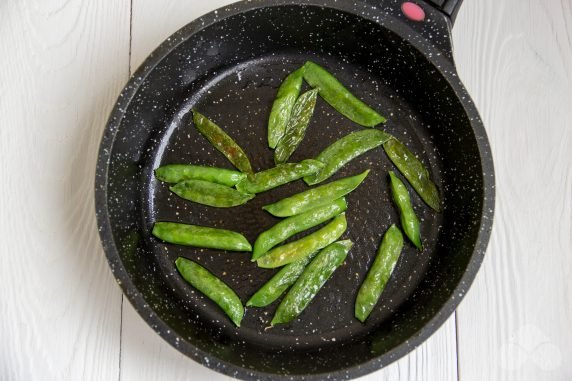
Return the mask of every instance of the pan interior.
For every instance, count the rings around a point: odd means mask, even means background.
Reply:
[[[269,373],[306,374],[329,372],[354,366],[384,354],[416,334],[450,298],[473,253],[479,229],[483,192],[482,166],[470,122],[456,96],[439,71],[417,50],[384,27],[355,15],[328,8],[292,5],[264,8],[234,15],[190,35],[150,72],[125,111],[112,148],[107,187],[109,216],[119,256],[146,305],[136,306],[142,314],[149,308],[179,336],[174,344],[183,352],[198,358],[199,350],[225,363]],[[257,268],[247,254],[165,245],[149,235],[155,220],[168,220],[240,231],[252,244],[259,234],[280,220],[261,210],[262,206],[308,188],[302,180],[262,194],[242,207],[218,209],[187,202],[170,193],[167,185],[153,179],[153,169],[169,163],[188,163],[232,168],[231,164],[201,136],[191,123],[191,109],[197,109],[224,129],[246,151],[256,172],[273,166],[273,151],[267,147],[267,118],[278,87],[284,77],[310,59],[328,69],[357,96],[389,119],[382,128],[402,140],[428,167],[446,202],[444,214],[433,213],[412,190],[414,208],[421,221],[424,250],[420,253],[407,241],[398,265],[374,312],[365,325],[353,318],[355,296],[387,227],[400,219],[390,198],[387,173],[394,168],[380,147],[351,162],[328,181],[370,170],[370,175],[359,188],[348,196],[348,230],[342,237],[355,243],[348,257],[301,316],[291,324],[267,329],[277,303],[262,309],[248,308],[240,330],[234,327],[228,318],[211,302],[187,285],[175,271],[174,261],[179,255],[199,262],[231,286],[244,302],[276,271]],[[305,138],[289,161],[298,161],[316,156],[321,150],[348,133],[362,129],[319,100]]]

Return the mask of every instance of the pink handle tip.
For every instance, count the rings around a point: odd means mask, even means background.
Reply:
[[[419,21],[423,21],[425,17],[425,11],[418,5],[412,2],[405,2],[401,5],[401,9],[403,13],[408,19],[419,22]]]

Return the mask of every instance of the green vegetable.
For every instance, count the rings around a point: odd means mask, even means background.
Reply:
[[[193,109],[193,119],[195,126],[202,135],[206,137],[215,148],[226,156],[229,161],[238,169],[242,172],[250,176],[253,175],[253,172],[250,161],[245,153],[237,143],[218,126],[203,115]]]
[[[280,217],[286,217],[302,213],[313,208],[324,205],[349,193],[358,187],[368,174],[370,170],[366,170],[361,174],[340,179],[308,190],[283,199],[275,203],[264,206],[263,209],[275,216]]]
[[[358,292],[355,305],[355,317],[362,322],[366,320],[377,303],[392,273],[401,253],[403,245],[403,237],[399,229],[395,225],[391,225],[385,234],[383,238],[376,257],[367,275]]]
[[[419,250],[422,250],[422,246],[420,234],[420,224],[412,206],[407,188],[399,178],[395,175],[393,171],[390,171],[389,174],[393,200],[399,209],[402,228],[407,236]]]
[[[441,203],[438,190],[435,184],[431,181],[429,173],[425,167],[406,146],[395,138],[392,138],[385,142],[383,145],[385,151],[394,164],[405,177],[423,200],[428,205],[437,212],[441,212]]]
[[[244,193],[260,193],[277,187],[287,183],[301,178],[314,173],[324,166],[324,164],[317,160],[307,159],[309,160],[304,160],[299,163],[292,163],[280,164],[275,167],[255,174],[253,179],[245,179],[236,185],[236,189]]]
[[[183,278],[190,284],[218,305],[234,323],[239,328],[244,314],[244,309],[241,301],[237,295],[230,287],[206,269],[198,264],[185,258],[179,257],[175,262],[177,269]]]
[[[315,208],[303,213],[285,219],[281,221],[268,230],[260,234],[255,242],[252,257],[253,262],[273,247],[294,235],[318,225],[334,217],[343,212],[347,209],[347,204],[344,198],[339,198],[331,203]]]
[[[246,178],[246,175],[237,171],[221,168],[183,164],[170,164],[157,168],[155,171],[156,178],[163,182],[174,183],[178,183],[187,180],[200,180],[207,181],[224,185],[231,187],[238,183]]]
[[[319,89],[320,96],[336,110],[354,122],[366,127],[372,127],[380,123],[385,123],[386,119],[353,95],[349,90],[345,87],[330,73],[322,67],[309,61],[304,64],[304,79],[313,87]]]
[[[254,195],[242,193],[232,188],[223,185],[201,180],[186,180],[170,187],[169,189],[180,197],[184,199],[205,205],[216,207],[231,207],[241,205],[254,198]]]
[[[257,291],[249,300],[246,305],[249,306],[260,307],[264,307],[272,303],[295,282],[313,257],[313,254],[285,266]]]
[[[271,325],[281,324],[290,322],[296,318],[309,304],[337,268],[342,264],[353,244],[350,240],[345,240],[333,243],[323,249],[307,267],[282,301],[279,306],[272,320]]]
[[[226,250],[233,251],[252,251],[251,245],[244,236],[239,233],[228,230],[187,224],[168,222],[155,222],[152,232],[154,236],[166,242],[182,245]]]
[[[300,68],[287,76],[279,88],[274,102],[271,111],[268,124],[268,143],[269,147],[274,149],[285,133],[287,124],[289,120],[295,103],[298,98],[302,86],[303,78],[303,68]]]
[[[316,173],[305,177],[304,180],[308,185],[313,185],[321,182],[327,179],[337,172],[339,169],[350,161],[362,154],[381,145],[392,136],[380,130],[372,129],[367,130],[363,130],[351,133],[338,140],[321,152],[315,159],[322,162],[326,165]]]
[[[337,240],[345,231],[347,227],[347,222],[345,217],[345,213],[342,213],[326,226],[298,240],[273,249],[257,259],[258,266],[264,268],[276,268],[301,259],[323,248]]]
[[[299,97],[294,106],[284,134],[276,146],[274,158],[276,164],[284,163],[293,153],[304,138],[306,130],[314,111],[318,91],[315,89],[304,93]]]

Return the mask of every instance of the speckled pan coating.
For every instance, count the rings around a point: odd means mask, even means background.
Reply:
[[[492,225],[494,202],[494,175],[489,145],[478,113],[458,78],[452,61],[448,19],[426,6],[427,22],[413,23],[403,18],[397,1],[356,2],[347,0],[303,0],[299,1],[259,0],[237,3],[199,18],[169,38],[139,68],[120,96],[103,135],[97,166],[95,195],[98,226],[110,267],[130,302],[153,329],[178,350],[206,366],[234,377],[252,380],[314,380],[354,378],[379,369],[416,348],[450,316],[470,286],[483,258]],[[400,220],[391,203],[386,174],[393,167],[381,150],[373,150],[353,161],[334,176],[332,180],[373,169],[367,180],[348,197],[348,230],[342,238],[356,242],[347,259],[300,317],[291,324],[265,331],[275,307],[248,310],[238,330],[217,307],[178,277],[173,261],[181,255],[200,263],[233,288],[244,301],[275,272],[256,268],[246,254],[164,245],[150,235],[153,220],[162,219],[237,230],[251,240],[278,221],[259,207],[307,188],[301,181],[265,193],[229,212],[190,203],[170,194],[167,187],[153,178],[153,168],[176,161],[231,168],[189,125],[191,107],[199,108],[227,129],[251,157],[255,172],[272,166],[272,151],[266,147],[266,126],[271,104],[282,78],[309,59],[323,65],[347,85],[354,94],[389,118],[386,130],[404,142],[427,165],[445,200],[444,214],[435,214],[412,192],[412,202],[422,226],[426,249],[421,253],[407,244],[380,302],[364,326],[353,318],[353,302],[382,235],[389,225]],[[296,161],[313,157],[335,140],[359,128],[318,99],[312,127],[291,160]]]

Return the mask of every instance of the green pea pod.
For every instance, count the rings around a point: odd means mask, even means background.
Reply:
[[[395,175],[393,171],[389,171],[390,180],[390,184],[392,192],[392,197],[400,213],[400,219],[402,228],[406,235],[419,250],[422,250],[422,246],[420,232],[420,223],[414,211],[407,188],[401,180]]]
[[[251,251],[252,249],[250,244],[242,234],[233,231],[222,229],[187,224],[168,222],[155,222],[152,232],[154,236],[166,242],[180,245],[236,251]]]
[[[214,302],[221,308],[237,327],[240,327],[241,322],[244,315],[244,309],[241,301],[237,294],[226,284],[206,269],[198,264],[185,258],[179,257],[175,262],[177,269],[183,278],[190,284]]]
[[[294,262],[310,255],[336,241],[345,231],[347,227],[347,222],[344,212],[336,217],[326,226],[298,240],[273,249],[257,259],[258,266],[264,268],[276,268]]]
[[[299,96],[303,80],[303,68],[300,68],[287,76],[280,86],[277,93],[276,98],[273,104],[270,115],[268,125],[268,144],[270,148],[274,149],[284,134],[295,103]]]
[[[347,209],[347,204],[345,198],[339,198],[331,203],[312,209],[308,211],[285,219],[281,221],[268,230],[260,234],[255,242],[252,257],[253,262],[273,247],[298,233],[304,231],[320,224],[338,215]]]
[[[320,96],[336,110],[354,122],[366,127],[372,127],[380,123],[385,123],[386,119],[356,97],[345,87],[330,73],[322,67],[309,61],[304,64],[304,79],[313,87],[319,89]]]
[[[314,173],[324,166],[324,164],[316,160],[308,159],[302,161],[299,163],[292,163],[280,164],[273,168],[254,174],[253,179],[245,179],[236,185],[236,189],[244,193],[248,193],[252,194],[259,193],[266,191],[296,180],[308,175]]]
[[[276,164],[284,163],[291,156],[303,139],[307,128],[314,111],[318,91],[315,89],[306,92],[301,95],[295,103],[284,134],[276,146],[274,158]]]
[[[361,174],[340,179],[308,190],[283,199],[275,203],[264,206],[262,208],[275,216],[280,217],[286,217],[302,213],[313,208],[327,204],[351,192],[358,187],[367,176],[370,170],[366,170]]]
[[[401,253],[403,246],[403,236],[399,229],[395,225],[391,225],[387,232],[385,233],[375,259],[369,270],[367,275],[358,292],[355,304],[355,317],[362,322],[366,320],[377,303],[392,273]]]
[[[337,172],[343,166],[355,158],[381,145],[392,136],[380,130],[372,129],[367,130],[363,130],[351,133],[338,140],[321,152],[316,158],[326,165],[313,175],[305,176],[304,181],[309,185],[313,185],[321,182],[327,179]]]
[[[271,325],[282,324],[290,322],[302,313],[337,268],[342,264],[353,244],[350,240],[334,242],[322,250],[306,268],[292,287],[280,304],[271,322]]]
[[[300,260],[292,263],[285,266],[278,272],[253,295],[246,304],[247,306],[264,307],[272,303],[295,282],[313,257],[313,255],[310,255]]]
[[[200,133],[207,138],[212,145],[219,151],[224,154],[233,165],[242,172],[250,176],[253,175],[251,164],[247,156],[240,146],[217,125],[198,112],[193,109],[193,119],[195,126]]]
[[[170,164],[157,168],[155,171],[156,178],[163,182],[172,183],[178,183],[187,180],[200,180],[207,181],[224,185],[231,187],[238,183],[246,178],[245,174],[237,171],[221,168],[183,164]]]
[[[429,173],[425,166],[415,156],[412,152],[408,150],[406,146],[395,138],[387,140],[383,145],[384,149],[389,158],[404,176],[424,201],[429,206],[437,212],[441,212],[441,203],[438,190],[435,184],[431,181]]]
[[[186,180],[170,187],[169,189],[180,197],[187,200],[192,201],[197,203],[214,207],[232,207],[244,204],[253,198],[255,195],[242,193],[232,188],[223,185],[201,180]]]

